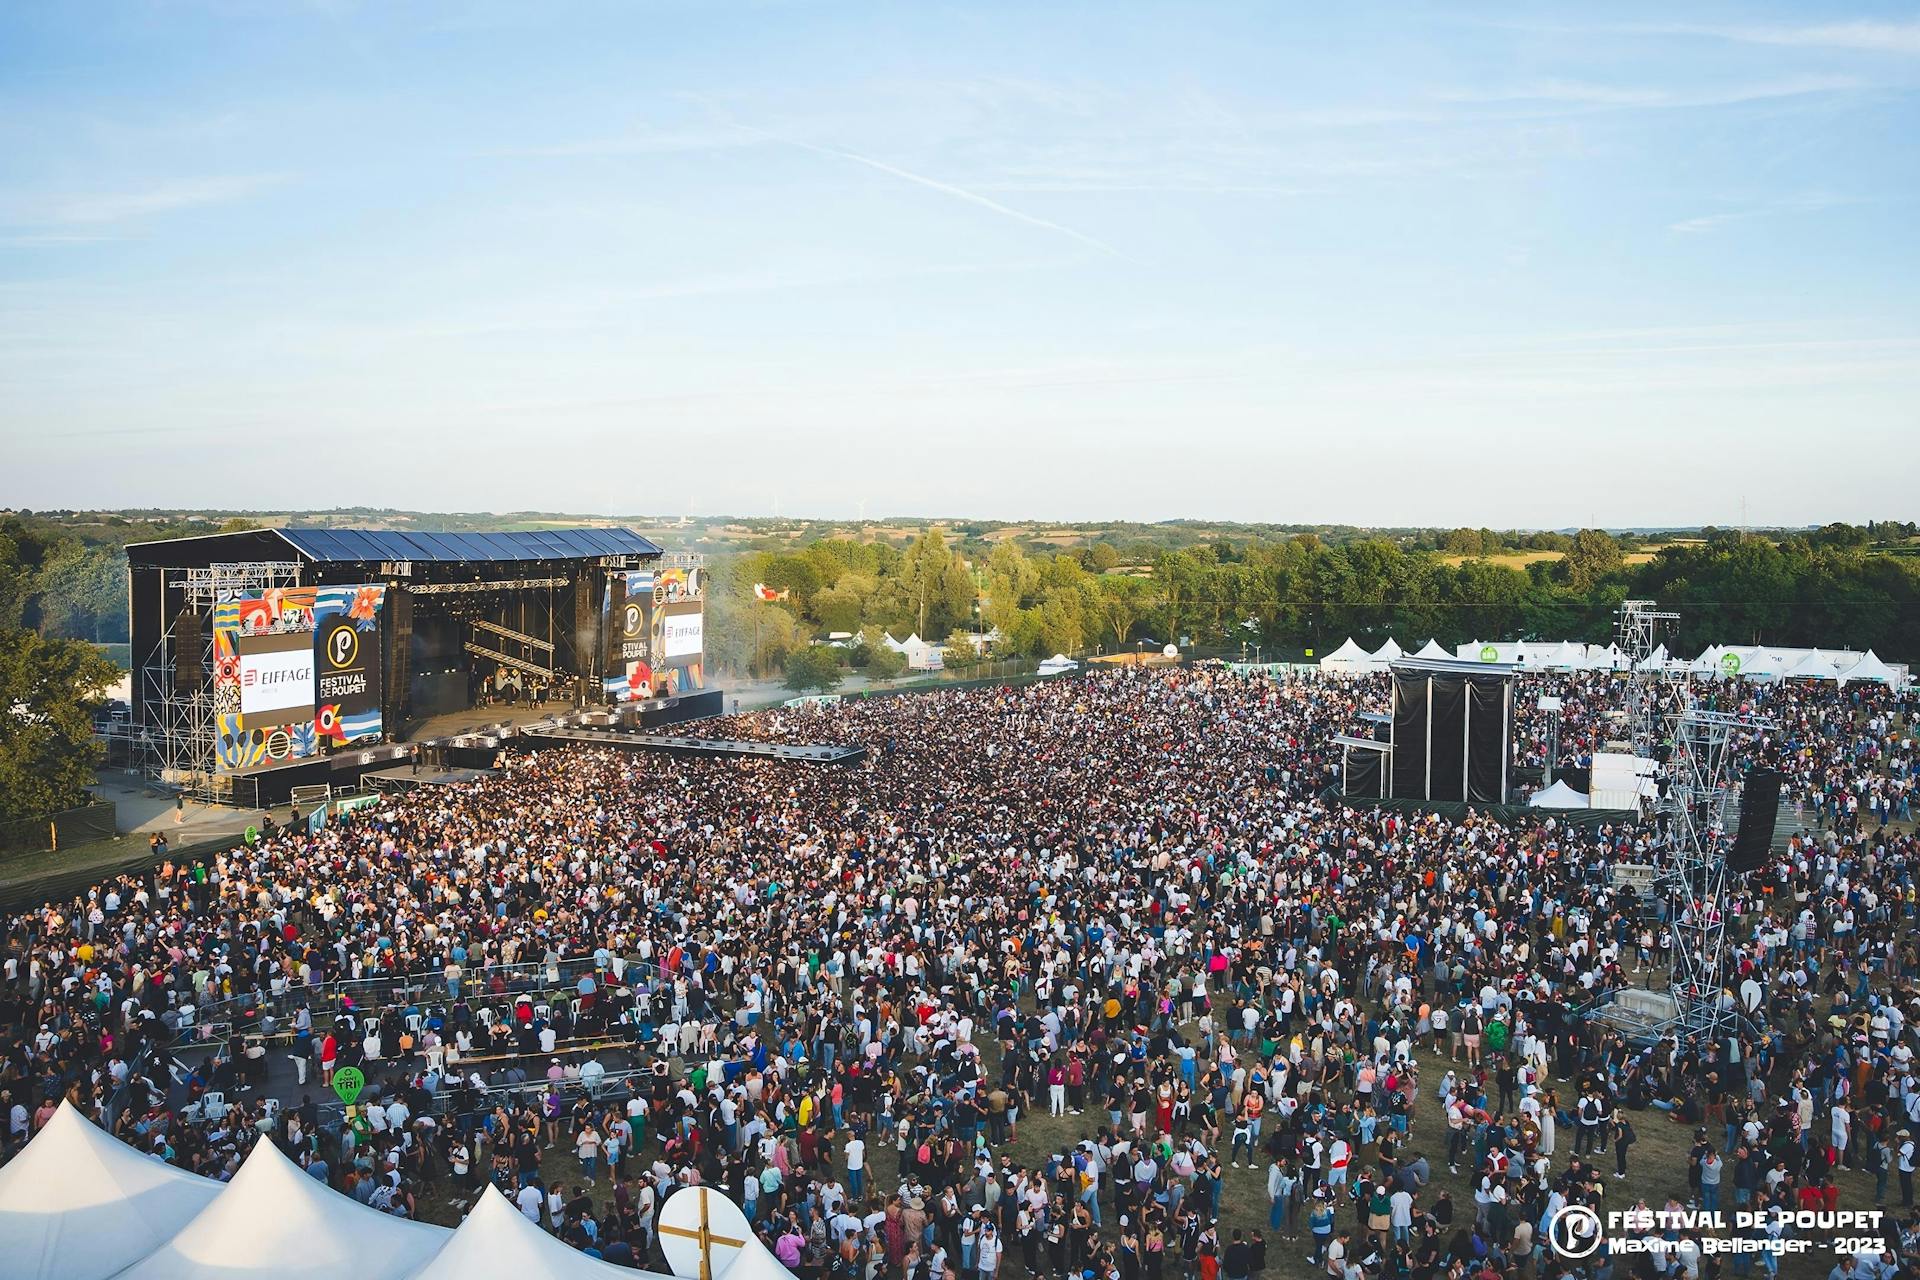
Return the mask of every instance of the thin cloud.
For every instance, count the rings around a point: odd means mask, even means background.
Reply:
[[[1844,22],[1801,26],[1743,26],[1731,27],[1667,25],[1639,29],[1657,32],[1702,36],[1746,43],[1808,48],[1824,48],[1920,56],[1920,22],[1885,22],[1857,20]]]
[[[160,214],[236,201],[285,180],[284,175],[260,174],[181,179],[138,190],[80,196],[52,202],[33,221],[72,226],[108,224]]]
[[[1545,102],[1614,109],[1665,109],[1710,107],[1855,90],[1865,87],[1859,79],[1849,76],[1807,75],[1760,83],[1699,91],[1680,91],[1657,87],[1623,86],[1564,80],[1549,80],[1493,91],[1453,91],[1435,95],[1443,101],[1464,104]]]
[[[732,149],[752,144],[733,131],[696,131],[668,133],[645,132],[536,145],[488,149],[477,154],[503,158],[557,158],[636,155]]]
[[[1730,210],[1688,218],[1668,225],[1670,231],[1686,234],[1706,232],[1728,224],[1783,214],[1816,212],[1854,202],[1844,197],[1815,192],[1810,194],[1779,198],[1756,207]]]
[[[859,164],[885,174],[962,200],[1024,224],[1063,235],[1115,258],[1132,261],[1125,253],[1103,240],[1059,223],[1020,211],[965,188],[904,169],[866,155],[844,149],[800,141],[746,125],[735,125],[740,129],[767,140],[802,150]]]

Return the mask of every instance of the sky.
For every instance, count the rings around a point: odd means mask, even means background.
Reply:
[[[1913,517],[1920,460],[1920,7],[1854,0],[1809,4],[931,3],[687,0],[607,4],[109,3],[0,6],[0,505],[492,510],[1084,520],[1198,518],[1389,525],[1782,524]]]

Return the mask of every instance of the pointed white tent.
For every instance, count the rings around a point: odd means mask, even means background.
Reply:
[[[1660,644],[1644,659],[1638,665],[1638,671],[1659,671],[1664,669],[1669,659],[1668,650],[1664,644]]]
[[[1838,682],[1840,677],[1831,659],[1817,649],[1813,649],[1784,673],[1783,679],[1801,679]]]
[[[1894,685],[1899,683],[1897,674],[1889,667],[1870,649],[1854,664],[1843,673],[1843,682],[1872,681]]]
[[[1555,809],[1583,809],[1589,807],[1588,796],[1575,790],[1563,779],[1556,779],[1552,785],[1534,793],[1528,800],[1529,807]]]
[[[1583,668],[1586,662],[1585,646],[1569,641],[1563,641],[1558,647],[1549,663],[1554,669],[1571,671]]]
[[[1762,646],[1740,654],[1740,666],[1737,674],[1750,681],[1771,681],[1779,679],[1785,669],[1779,657]]]
[[[400,1280],[418,1270],[448,1242],[452,1234],[443,1228],[397,1218],[369,1208],[322,1185],[292,1162],[269,1141],[258,1142],[224,1191],[159,1247],[121,1272],[116,1280],[204,1280],[217,1276],[271,1276],[285,1280],[353,1278],[357,1280]]]
[[[1421,659],[1451,660],[1454,656],[1441,647],[1435,639],[1430,639],[1414,656]]]
[[[1351,674],[1371,670],[1371,655],[1350,636],[1340,646],[1320,659],[1319,666],[1326,672]]]
[[[760,1254],[781,1278],[789,1275],[754,1234],[742,1211],[731,1200],[708,1186],[692,1186],[672,1193],[661,1206],[658,1219],[660,1248],[675,1276],[693,1278],[701,1276],[703,1259],[713,1277],[729,1276],[747,1258]],[[760,1275],[756,1269],[739,1274]]]
[[[1404,651],[1393,638],[1389,637],[1371,656],[1377,665],[1375,669],[1381,669],[1394,660],[1404,656]]]
[[[100,1130],[65,1101],[17,1158],[0,1170],[0,1272],[14,1280],[104,1280],[157,1247],[224,1191],[221,1183],[192,1174],[140,1152]]]
[[[724,1272],[716,1272],[716,1280],[793,1280],[793,1273],[789,1272],[772,1253],[756,1241],[751,1247],[742,1251]]]
[[[632,1280],[637,1272],[590,1257],[572,1248],[532,1223],[493,1186],[488,1185],[463,1222],[429,1263],[411,1275],[410,1280],[615,1280],[618,1276]]]

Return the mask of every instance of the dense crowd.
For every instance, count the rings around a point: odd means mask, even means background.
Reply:
[[[999,1271],[1097,1280],[1248,1279],[1265,1271],[1393,1280],[1772,1269],[1772,1254],[1709,1255],[1678,1229],[1670,1256],[1567,1260],[1544,1237],[1565,1206],[1629,1209],[1640,1196],[1632,1151],[1651,1125],[1681,1126],[1687,1166],[1659,1189],[1702,1208],[1888,1206],[1888,1252],[1845,1259],[1835,1273],[1876,1280],[1901,1272],[1900,1235],[1914,1230],[1917,838],[1907,828],[1914,704],[1884,689],[1722,686],[1711,696],[1777,724],[1743,739],[1740,762],[1782,768],[1810,829],[1731,895],[1729,996],[1751,1014],[1750,1034],[1633,1046],[1591,1014],[1622,988],[1660,985],[1671,943],[1660,909],[1615,883],[1614,864],[1658,861],[1661,828],[1395,813],[1332,799],[1329,736],[1384,703],[1385,685],[1188,669],[845,703],[713,721],[713,736],[866,743],[854,768],[567,749],[515,757],[497,778],[413,792],[309,833],[301,823],[203,862],[109,882],[8,920],[0,998],[0,1089],[11,1152],[67,1097],[139,1147],[208,1176],[227,1177],[261,1134],[333,1187],[408,1216],[493,1180],[529,1217],[600,1257],[641,1266],[657,1256],[656,1214],[677,1187],[709,1182],[739,1201],[776,1255],[800,1276],[992,1280]],[[1570,764],[1607,737],[1619,685],[1569,676],[1560,742]],[[162,1043],[192,1039],[214,1009],[255,1032],[176,1082]],[[255,1090],[266,1023],[292,1036],[303,1087]],[[350,1065],[372,1084],[343,1118],[323,1087]],[[432,975],[431,989],[388,1001],[365,995],[400,975]],[[181,1107],[211,1085],[236,1100],[223,1114]],[[607,1061],[640,1063],[639,1073],[599,1089]],[[555,1052],[572,1042],[618,1047],[586,1056]]]

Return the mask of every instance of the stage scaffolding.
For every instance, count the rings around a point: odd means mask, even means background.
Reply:
[[[1674,961],[1668,983],[1675,1011],[1663,1034],[1697,1035],[1710,1040],[1747,1030],[1744,1018],[1727,992],[1731,984],[1726,959],[1726,912],[1729,904],[1726,856],[1739,820],[1740,792],[1728,773],[1729,757],[1746,736],[1774,726],[1770,720],[1687,707],[1669,718],[1672,745],[1658,811],[1666,825],[1667,847],[1662,879],[1668,902]]]
[[[213,608],[220,602],[298,586],[301,566],[294,561],[249,561],[160,569],[164,601],[179,601],[179,608],[162,611],[160,642],[135,675],[147,706],[155,709],[136,739],[145,772],[195,798],[226,803],[246,799],[234,792],[248,780],[214,771],[216,732],[213,680],[214,662]],[[189,627],[181,624],[188,616],[195,620]],[[193,677],[181,685],[181,674]],[[192,651],[182,655],[183,644]]]

